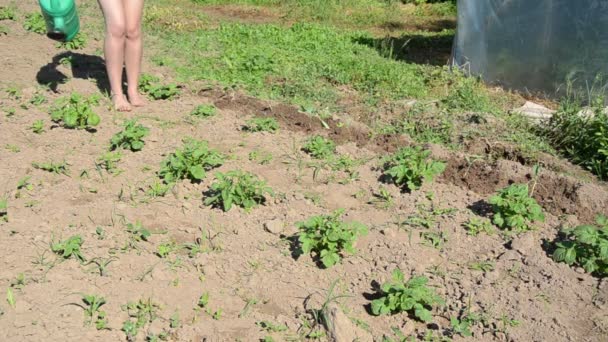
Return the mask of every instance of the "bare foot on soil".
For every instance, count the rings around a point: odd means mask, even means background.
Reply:
[[[126,112],[132,110],[131,106],[124,94],[115,94],[111,95],[115,110],[122,112]]]
[[[135,107],[141,107],[147,104],[147,102],[145,98],[140,94],[136,91],[137,92],[130,92],[128,97],[129,99],[130,104]]]

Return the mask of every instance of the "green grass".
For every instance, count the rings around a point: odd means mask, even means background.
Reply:
[[[275,25],[223,24],[219,28],[187,33],[168,33],[163,40],[168,44],[167,48],[174,51],[180,51],[177,70],[184,79],[215,81],[225,86],[241,88],[255,96],[281,100],[307,107],[336,108],[335,103],[342,95],[338,87],[352,88],[368,101],[376,102],[382,99],[396,99],[426,96],[425,77],[421,67],[382,58],[374,48],[353,42],[354,37],[361,34],[344,34],[334,29],[312,24],[296,24],[288,28]]]

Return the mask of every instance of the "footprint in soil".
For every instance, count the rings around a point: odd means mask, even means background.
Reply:
[[[70,78],[57,69],[59,65],[70,65],[73,78],[88,79],[94,79],[97,86],[101,92],[109,94],[110,90],[106,72],[104,60],[100,56],[88,55],[69,51],[60,53],[53,57],[51,62],[40,68],[36,76],[37,82],[42,85],[48,85],[52,91],[57,92],[58,85],[66,82]]]

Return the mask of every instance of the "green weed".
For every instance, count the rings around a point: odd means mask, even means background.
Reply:
[[[383,167],[385,176],[396,185],[410,191],[419,189],[425,181],[432,181],[434,177],[442,173],[445,169],[445,163],[429,159],[430,151],[423,150],[421,147],[403,147],[392,155],[384,159],[384,163]]]
[[[33,32],[39,34],[46,34],[47,29],[46,28],[46,24],[42,15],[40,12],[34,12],[32,13],[26,14],[25,19],[23,26],[27,31]]]
[[[469,265],[470,270],[480,271],[485,273],[493,271],[495,268],[495,263],[491,261],[488,260],[484,261],[474,262]]]
[[[62,174],[68,176],[69,176],[69,165],[64,161],[59,163],[54,162],[50,162],[42,163],[33,162],[32,165],[34,168],[42,170],[56,174]]]
[[[126,226],[126,230],[130,235],[132,239],[136,242],[143,241],[148,241],[148,239],[151,235],[151,233],[148,229],[144,228],[141,222],[140,221],[136,221],[136,223],[128,223]]]
[[[279,129],[279,124],[275,119],[270,117],[266,118],[258,117],[247,121],[247,122],[243,128],[243,130],[251,132],[265,132],[276,133]]]
[[[190,115],[198,118],[208,118],[217,115],[217,109],[214,105],[208,104],[202,104],[204,105],[199,105],[194,108]]]
[[[158,318],[158,314],[160,310],[160,305],[155,303],[149,298],[146,300],[141,299],[137,302],[130,302],[123,306],[123,310],[127,312],[129,318],[123,323],[122,330],[126,335],[129,341],[133,341],[138,334],[140,329],[151,323]]]
[[[98,105],[100,99],[96,96],[87,97],[73,92],[69,97],[64,97],[57,100],[51,108],[50,113],[52,121],[62,124],[64,128],[92,129],[99,124],[100,118],[97,114],[93,112],[92,107]]]
[[[468,235],[475,236],[479,235],[480,233],[484,233],[488,235],[492,235],[496,232],[492,224],[488,219],[482,218],[473,217],[463,224],[463,226],[466,230]]]
[[[166,195],[169,190],[173,187],[173,184],[166,184],[155,179],[148,187],[146,191],[146,195],[152,198],[162,197]]]
[[[596,220],[597,225],[583,225],[570,229],[566,229],[561,233],[562,237],[555,243],[556,249],[553,254],[553,259],[558,262],[564,262],[569,265],[577,265],[584,268],[586,272],[595,274],[601,277],[608,275],[608,217],[600,215]]]
[[[192,181],[202,181],[206,176],[206,172],[214,168],[221,166],[224,162],[225,157],[214,149],[209,148],[207,141],[200,141],[192,139],[185,139],[183,147],[170,154],[162,163],[158,175],[167,184],[173,183],[181,179],[189,179]]]
[[[82,300],[86,306],[84,307],[85,321],[85,325],[89,326],[94,323],[97,330],[101,330],[108,329],[107,325],[108,321],[106,317],[106,312],[100,309],[107,302],[103,297],[94,295],[83,295]]]
[[[16,11],[14,7],[10,6],[9,7],[1,6],[0,9],[0,21],[3,20],[15,20],[16,18]]]
[[[159,100],[172,99],[180,94],[179,88],[176,84],[172,84],[164,85],[159,84],[160,80],[158,77],[147,74],[143,74],[140,78],[139,83],[139,90],[146,94],[155,100]]]
[[[339,219],[344,214],[344,210],[338,210],[330,215],[315,216],[310,218],[306,221],[297,223],[297,226],[300,231],[298,240],[304,253],[309,253],[314,252],[324,266],[328,268],[334,265],[340,261],[344,253],[353,254],[356,252],[353,244],[359,236],[366,235],[368,230],[366,226],[357,222],[346,223]]]
[[[248,155],[248,159],[251,161],[257,162],[261,165],[266,165],[270,163],[273,159],[273,157],[272,153],[267,151],[261,150],[252,150]]]
[[[123,125],[123,130],[117,133],[111,138],[110,143],[110,150],[114,150],[120,148],[129,150],[134,151],[139,151],[144,148],[145,143],[142,138],[146,137],[149,133],[149,128],[145,127],[140,124],[138,124],[136,120],[127,120]]]
[[[29,103],[35,106],[38,106],[47,102],[47,100],[45,96],[41,94],[37,93],[30,99]]]
[[[490,198],[489,203],[492,204],[494,212],[493,223],[503,229],[518,233],[533,229],[531,224],[536,221],[543,222],[545,217],[541,207],[529,194],[529,189],[527,184],[513,184],[498,191],[497,195]]]
[[[267,321],[258,321],[260,322],[256,322],[256,325],[262,329],[262,330],[273,333],[279,332],[283,332],[288,330],[287,326],[283,324],[275,324],[271,322]]]
[[[272,189],[266,185],[266,182],[261,180],[256,176],[248,172],[244,172],[239,170],[236,170],[225,173],[215,173],[216,181],[211,186],[208,198],[204,200],[205,205],[209,205],[221,208],[225,211],[229,211],[234,204],[248,211],[258,205],[266,203],[266,194],[272,194]]]
[[[82,263],[86,261],[85,257],[82,254],[81,249],[80,249],[84,241],[80,236],[75,235],[65,240],[51,243],[51,251],[65,259],[73,258],[77,260]]]
[[[372,301],[371,306],[372,314],[379,315],[393,314],[403,312],[408,312],[421,321],[428,323],[432,321],[432,307],[436,305],[444,305],[443,299],[437,295],[433,289],[427,287],[428,278],[420,276],[414,277],[405,282],[403,273],[399,269],[395,269],[392,274],[392,280],[382,285],[380,291],[381,298]]]
[[[492,106],[489,98],[483,85],[480,80],[472,77],[467,77],[456,74],[453,80],[455,83],[449,93],[442,101],[444,108],[450,112],[490,112],[494,110]]]
[[[119,151],[115,151],[113,152],[106,152],[99,157],[96,162],[96,167],[100,170],[102,169],[107,171],[109,173],[115,175],[119,174],[122,171],[118,169],[118,164],[122,158],[122,153]]]
[[[45,131],[44,122],[43,120],[37,120],[36,119],[30,128],[34,134],[40,134],[44,132]]]
[[[331,140],[318,135],[312,137],[307,140],[302,149],[302,150],[310,155],[316,159],[325,159],[333,156],[335,152],[336,148],[335,143]]]
[[[12,288],[8,287],[6,293],[6,300],[9,305],[13,308],[16,308],[16,301]]]

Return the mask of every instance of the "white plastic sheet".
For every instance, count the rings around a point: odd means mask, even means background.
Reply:
[[[595,83],[607,83],[608,77],[608,0],[458,0],[458,22],[453,54],[454,63],[475,75],[481,75],[485,81],[500,84],[510,88],[555,94],[556,90],[565,88],[566,80],[571,79],[577,88],[585,88],[593,83],[598,75],[604,75],[603,80]]]

